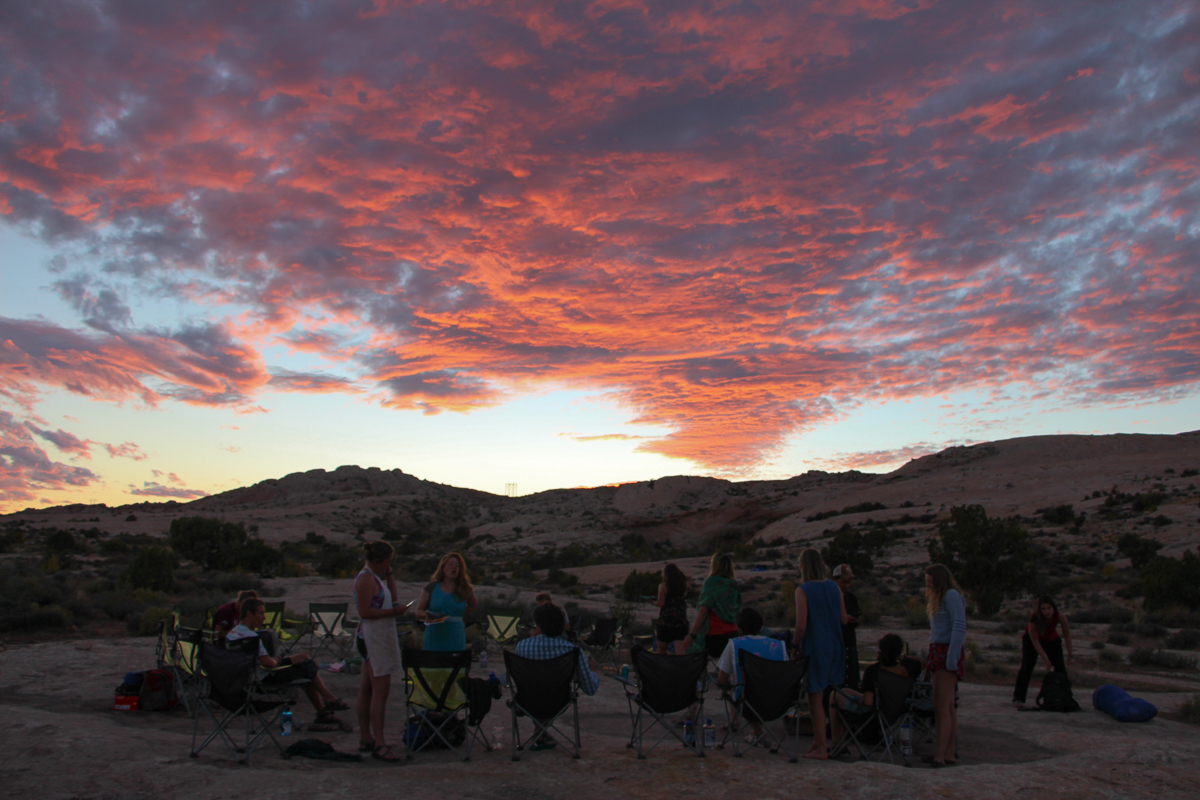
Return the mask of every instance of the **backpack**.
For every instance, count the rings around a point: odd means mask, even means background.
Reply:
[[[175,708],[178,703],[178,699],[174,679],[171,673],[164,669],[154,669],[143,672],[139,694],[138,706],[139,710],[156,711],[166,711]]]
[[[1080,706],[1073,696],[1071,689],[1071,683],[1066,673],[1048,672],[1043,680],[1042,687],[1036,699],[1037,710],[1047,711],[1068,712],[1080,711]]]

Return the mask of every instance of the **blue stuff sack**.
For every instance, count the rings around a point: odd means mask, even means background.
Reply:
[[[1135,698],[1123,689],[1115,685],[1107,684],[1095,689],[1092,699],[1094,708],[1109,714],[1118,721],[1125,722],[1145,722],[1154,718],[1158,712],[1157,706],[1141,698]]]

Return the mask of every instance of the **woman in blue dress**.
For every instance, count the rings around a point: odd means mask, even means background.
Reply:
[[[416,617],[426,623],[423,649],[429,651],[460,651],[466,649],[464,615],[474,610],[478,604],[462,555],[451,552],[442,558],[428,585],[421,592],[415,613]]]
[[[809,703],[813,728],[813,745],[806,754],[806,758],[824,760],[828,759],[824,694],[829,687],[842,685],[845,674],[845,655],[842,634],[842,625],[849,621],[845,608],[841,590],[836,582],[828,579],[828,570],[818,550],[808,547],[801,553],[799,561],[802,583],[795,593],[796,626],[793,632],[793,642],[799,643],[800,653],[809,658],[807,674]]]

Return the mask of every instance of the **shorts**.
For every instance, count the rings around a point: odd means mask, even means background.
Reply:
[[[945,671],[950,671],[946,664],[949,647],[949,643],[931,643],[929,646],[927,666],[929,670],[934,671],[940,670]],[[964,649],[960,654],[955,672],[959,680],[965,680],[966,674],[965,664],[966,660],[966,654]]]
[[[310,680],[318,675],[318,668],[315,662],[309,658],[297,664],[293,664],[284,668],[270,672],[262,680],[263,685],[277,685],[290,683],[300,680]]]
[[[667,643],[684,640],[688,633],[688,625],[666,626],[660,624],[656,628],[656,640],[659,642]]]

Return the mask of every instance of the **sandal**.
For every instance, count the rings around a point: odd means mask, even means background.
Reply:
[[[401,760],[399,755],[393,754],[393,745],[384,745],[373,750],[371,755],[373,759],[380,760],[389,763],[395,763]]]
[[[344,701],[336,697],[333,701],[327,702],[323,706],[323,712],[349,711],[349,707]]]
[[[358,752],[372,752],[375,748],[375,742],[372,740],[360,740],[358,748]]]

